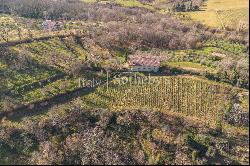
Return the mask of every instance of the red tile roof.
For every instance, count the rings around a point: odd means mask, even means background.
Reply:
[[[160,67],[160,63],[163,59],[163,57],[159,56],[134,56],[130,57],[129,61],[129,65],[132,66],[138,66],[153,67]]]

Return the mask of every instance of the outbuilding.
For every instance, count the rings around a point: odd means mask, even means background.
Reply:
[[[163,57],[159,56],[131,56],[129,59],[129,67],[131,71],[136,72],[158,72],[160,67],[160,64],[163,59]]]

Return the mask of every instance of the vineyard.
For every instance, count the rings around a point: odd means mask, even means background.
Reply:
[[[15,67],[16,60],[14,62],[6,59],[6,55],[0,58],[1,81],[5,81],[1,85],[1,93],[7,95],[20,104],[25,104],[45,100],[58,95],[70,92],[78,88],[78,80],[79,76],[71,77],[73,70],[79,63],[82,64],[91,58],[91,52],[103,56],[107,54],[106,50],[92,44],[91,47],[85,48],[81,45],[77,43],[74,36],[70,36],[62,38],[56,37],[46,40],[36,41],[29,43],[24,43],[9,47],[9,51],[12,55],[14,59],[20,59],[25,54],[32,63],[29,66],[29,70],[26,68],[20,70]],[[193,50],[162,51],[161,54],[169,59],[166,65],[172,68],[176,68],[187,71],[193,71],[201,73],[197,75],[209,74],[217,77],[217,70],[216,68],[223,57],[217,57],[221,55],[233,53],[244,54],[245,48],[239,44],[235,44],[223,41],[215,41],[211,40],[206,43],[205,47],[199,49]],[[158,106],[162,104],[162,107],[180,112],[181,105],[177,107],[178,103],[175,102],[175,98],[164,98],[164,99],[159,100]],[[189,83],[184,80],[174,81],[173,85],[177,86],[178,89],[185,91],[186,86],[178,88],[179,84],[183,83],[189,85]],[[183,100],[184,103],[182,103],[184,108],[188,107],[186,111],[190,109],[186,102],[190,103],[190,101]],[[201,88],[206,90],[206,86],[198,84],[194,89]],[[1,96],[0,105],[1,111],[3,108],[3,102],[4,96]],[[80,77],[84,78],[89,72],[82,72]],[[202,109],[207,106],[200,106],[198,105],[193,108]],[[175,95],[175,91],[171,91],[172,87],[170,90],[164,89]],[[158,108],[160,108],[155,104],[148,106]],[[174,102],[174,103],[167,106],[168,101]],[[142,97],[142,100],[146,97],[137,95],[138,98]],[[142,101],[138,101],[142,103],[137,108],[144,105]],[[105,62],[104,60],[100,60],[99,64]],[[195,90],[190,92],[191,94],[197,92]],[[158,100],[159,96],[156,96],[154,100]],[[137,88],[132,91],[137,93]],[[213,52],[219,52],[215,56]],[[160,89],[167,88],[159,86]],[[92,76],[96,74],[92,71]],[[135,99],[131,98],[131,99],[130,103]],[[122,104],[117,103],[118,107]],[[104,95],[109,97],[109,94]],[[120,97],[119,91],[117,92]],[[153,87],[147,87],[150,89]],[[210,101],[208,99],[204,101]],[[162,65],[164,68],[164,63]],[[145,100],[150,100],[146,98]]]
[[[233,89],[231,87],[192,77],[184,76],[179,76],[175,77],[170,76],[168,77],[152,77],[152,83],[148,84],[142,79],[131,80],[125,84],[123,79],[119,80],[115,80],[107,87],[98,88],[96,92],[86,96],[82,99],[86,107],[91,107],[110,108],[116,111],[126,109],[155,109],[159,110],[176,112],[188,116],[200,118],[209,122],[219,120],[224,110],[222,108],[226,103],[228,92]]]
[[[196,165],[249,165],[249,40],[248,36],[249,0],[79,0],[0,0],[0,165]]]
[[[40,41],[36,41],[29,43],[20,44],[10,47],[9,51],[15,54],[27,54],[34,63],[32,67],[28,71],[24,69],[20,71],[12,67],[11,63],[6,63],[2,57],[0,69],[5,74],[0,76],[6,81],[2,86],[1,91],[14,99],[18,104],[27,104],[47,100],[55,96],[62,94],[66,94],[71,92],[78,88],[78,80],[79,76],[72,77],[67,75],[77,64],[76,62],[84,63],[90,56],[89,51],[94,48],[95,53],[100,52],[100,55],[106,52],[96,46],[92,48],[84,49],[81,44],[77,44],[74,37],[60,38],[56,37],[48,40]],[[224,105],[225,92],[226,90],[224,86],[210,81],[204,81],[186,77],[168,77],[161,79],[160,85],[129,85],[121,86],[111,83],[108,91],[102,88],[97,88],[97,91],[89,95],[83,97],[85,102],[85,107],[111,108],[115,110],[121,110],[125,108],[130,108],[134,109],[138,108],[168,110],[199,118],[205,117],[209,120],[217,120]],[[244,48],[242,45],[232,44],[222,41],[208,41],[205,47],[195,50],[182,50],[161,52],[164,56],[168,56],[169,60],[167,66],[180,68],[186,70],[191,69],[202,73],[205,72],[216,74],[216,63],[222,59],[213,54],[214,52],[229,53],[244,53]],[[81,78],[85,78],[88,73],[86,72],[81,74]],[[1,99],[1,109],[3,109],[3,97]]]

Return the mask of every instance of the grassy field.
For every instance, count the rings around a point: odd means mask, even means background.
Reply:
[[[153,7],[149,4],[139,2],[141,1],[133,0],[115,0],[116,3],[122,6],[127,7],[138,7],[145,8],[153,10],[155,8]],[[97,1],[95,0],[81,0],[87,3],[94,3]],[[104,0],[100,1],[97,2],[101,3],[105,3],[110,1],[107,0]]]
[[[21,44],[10,48],[10,52],[15,54],[12,56],[19,56],[18,54],[24,51],[29,57],[32,63],[28,68],[18,69],[14,67],[15,62],[10,63],[3,57],[0,58],[0,82],[3,82],[0,86],[0,90],[1,94],[8,94],[14,100],[21,104],[42,100],[56,95],[70,91],[78,87],[78,79],[69,77],[64,77],[65,70],[72,68],[72,64],[69,64],[70,61],[74,62],[79,61],[84,61],[88,53],[83,49],[70,38],[68,38],[62,41],[58,38],[55,38],[47,41],[34,42],[27,44]],[[0,112],[3,107],[3,96],[1,95],[0,98]],[[49,57],[56,56],[56,63]]]
[[[203,8],[202,6],[201,11],[189,12],[185,13],[186,15],[191,17],[194,20],[199,21],[211,27],[219,27],[223,28],[227,27],[236,29],[241,25],[239,24],[243,24],[246,26],[250,23],[248,22],[249,16],[249,1],[247,0],[208,0],[208,1],[204,3]]]
[[[202,72],[200,73],[207,72],[212,74],[216,73],[216,70],[212,68],[205,66],[202,65],[197,63],[189,62],[170,62],[166,63],[167,66],[173,68],[179,68],[183,70],[198,72]]]

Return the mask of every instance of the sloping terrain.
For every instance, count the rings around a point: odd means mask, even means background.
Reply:
[[[186,1],[178,0],[125,0],[105,1],[85,0],[81,1],[19,0],[0,0],[0,138],[0,164],[56,164],[60,165],[81,164],[186,164],[249,164],[249,89],[249,49],[248,32],[229,29],[210,28],[205,25],[175,18],[180,14],[193,12],[198,14],[201,4],[199,0]],[[157,73],[129,72],[128,63],[130,56],[160,56],[165,58]],[[64,25],[59,29],[52,31],[44,30],[41,25],[46,18]],[[222,6],[217,0],[210,0],[206,3]],[[224,4],[228,7],[233,6],[231,0]],[[242,4],[235,6],[241,8]]]
[[[238,1],[232,0],[208,0],[204,5],[201,11],[197,11],[188,13],[186,14],[195,20],[200,21],[205,24],[212,27],[231,28],[239,30],[247,30],[249,25],[248,21],[249,19],[249,1],[247,0],[236,0]]]
[[[143,111],[135,110],[112,113],[105,110],[95,110],[89,111],[71,107],[67,114],[59,114],[56,111],[50,118],[27,122],[24,129],[19,129],[12,127],[0,126],[0,144],[1,148],[0,159],[1,163],[8,164],[13,162],[23,164],[31,163],[36,164],[135,164],[243,164],[248,162],[247,141],[244,134],[232,135],[219,129],[213,129],[190,120],[186,120],[180,117],[170,115],[166,115],[159,112],[141,110]]]

